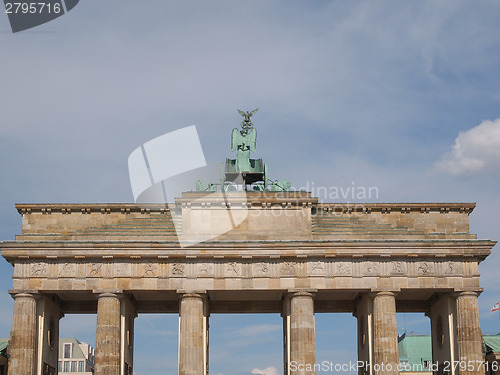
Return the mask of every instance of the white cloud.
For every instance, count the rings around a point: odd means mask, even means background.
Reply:
[[[468,175],[480,173],[489,173],[496,174],[500,172],[500,117],[493,121],[486,120],[479,125],[465,132],[460,132],[450,152],[446,154],[443,158],[436,163],[437,168],[452,175]]]
[[[264,369],[262,369],[254,368],[251,373],[253,374],[260,375],[280,375],[279,371],[275,368],[275,367],[271,366]]]

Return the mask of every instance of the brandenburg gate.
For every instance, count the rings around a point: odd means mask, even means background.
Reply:
[[[478,311],[479,279],[478,264],[488,256],[496,242],[478,239],[469,230],[469,215],[476,205],[470,203],[378,203],[357,205],[322,203],[308,192],[287,190],[287,182],[267,183],[267,170],[261,159],[248,159],[248,151],[255,147],[255,133],[247,111],[241,136],[233,132],[233,148],[238,150],[237,160],[226,160],[226,182],[219,186],[197,182],[197,191],[185,192],[170,205],[144,204],[17,204],[16,208],[22,216],[22,233],[14,240],[0,243],[2,255],[14,266],[13,284],[14,314],[9,346],[9,375],[44,375],[57,373],[59,321],[66,313],[97,313],[95,375],[132,375],[134,343],[134,319],[140,313],[179,313],[179,375],[208,375],[209,317],[211,313],[280,313],[283,318],[284,375],[315,374],[315,314],[327,312],[350,312],[357,318],[359,374],[398,374],[398,341],[396,312],[424,312],[431,320],[433,362],[440,364],[436,374],[483,374],[482,338]],[[467,363],[465,370],[453,363]]]

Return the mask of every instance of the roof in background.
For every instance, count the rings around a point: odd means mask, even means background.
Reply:
[[[400,337],[398,341],[399,356],[400,360],[407,360],[411,366],[411,364],[423,364],[423,361],[428,360],[432,360],[431,336],[427,335],[407,335],[405,334]]]
[[[485,344],[492,352],[496,353],[500,352],[500,334],[496,335],[485,335],[483,336],[483,340]]]
[[[8,339],[0,339],[0,353],[4,354],[3,353],[4,351],[8,346]]]

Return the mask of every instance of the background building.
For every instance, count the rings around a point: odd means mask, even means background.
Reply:
[[[7,375],[7,355],[8,339],[0,339],[0,375]]]
[[[58,373],[61,374],[71,374],[75,373],[83,375],[89,375],[94,374],[94,349],[88,344],[79,342],[76,338],[59,338]]]
[[[432,373],[430,366],[432,362],[432,343],[430,335],[414,335],[412,334],[408,335],[405,333],[399,337],[398,341],[399,357],[401,368],[401,372],[407,374],[427,374],[431,375]]]
[[[488,362],[487,375],[496,375],[500,374],[500,368],[499,370],[500,362],[500,334],[495,335],[485,335],[483,336],[485,355],[485,361]]]
[[[432,362],[432,348],[430,335],[422,335],[404,334],[399,337],[398,342],[400,364],[402,367],[401,373],[408,375],[413,374],[425,375],[427,374],[432,375],[432,370],[428,367]],[[488,364],[485,368],[485,375],[500,375],[500,334],[495,335],[483,335],[483,339],[485,360]],[[406,370],[402,366],[407,368]]]

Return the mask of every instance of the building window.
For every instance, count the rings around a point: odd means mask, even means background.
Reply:
[[[72,361],[71,364],[71,372],[77,372],[77,361]]]
[[[79,367],[78,371],[80,372],[84,372],[85,370],[85,362],[83,361],[79,361]]]
[[[64,344],[64,358],[71,358],[71,344]]]
[[[58,372],[62,372],[62,361],[59,361],[58,364]]]
[[[65,361],[64,364],[64,372],[69,372],[70,368],[70,363],[69,361]]]

